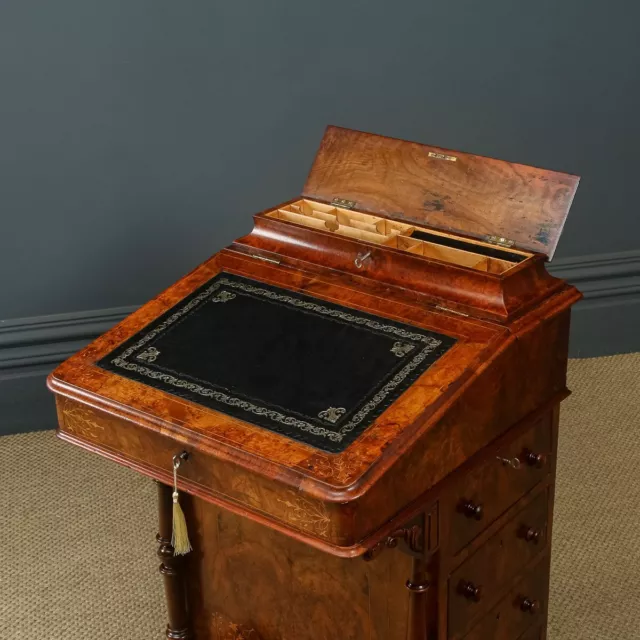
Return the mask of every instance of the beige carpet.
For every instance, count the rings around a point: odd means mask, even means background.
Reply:
[[[103,459],[56,440],[50,432],[0,438],[0,490],[3,496],[0,520],[0,640],[160,640],[163,636],[165,613],[154,540],[156,524],[154,483]],[[549,640],[640,640],[640,354],[570,362],[570,386],[575,392],[563,407],[555,522]]]

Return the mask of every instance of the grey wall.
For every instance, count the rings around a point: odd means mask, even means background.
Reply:
[[[556,272],[578,283],[589,295],[575,313],[572,352],[577,356],[640,350],[640,248],[635,196],[640,168],[639,4],[621,0],[540,0],[534,3],[510,0],[311,2],[268,0],[189,0],[2,0],[0,10],[0,431],[52,425],[50,407],[42,390],[43,376],[56,362],[251,227],[251,213],[298,194],[326,124],[331,123],[579,174],[583,179],[557,255]]]

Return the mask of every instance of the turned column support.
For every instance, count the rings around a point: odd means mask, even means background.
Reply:
[[[428,632],[427,607],[427,593],[430,585],[425,552],[430,546],[430,540],[425,541],[425,522],[430,522],[430,513],[426,519],[422,516],[418,518],[419,523],[396,529],[365,553],[364,557],[365,561],[371,561],[381,554],[384,550],[397,548],[412,556],[412,574],[405,585],[409,592],[409,602],[406,640],[427,640]]]
[[[409,591],[410,595],[407,629],[407,640],[427,640],[427,594],[430,584],[428,577],[427,567],[425,559],[413,556],[413,560],[412,577],[406,582],[406,586]]]
[[[162,562],[159,570],[163,577],[169,620],[166,631],[166,638],[170,640],[192,640],[192,636],[189,626],[186,592],[183,573],[184,559],[174,555],[174,550],[171,544],[172,530],[172,488],[157,481],[158,492],[159,532],[156,537],[158,548],[157,554]]]

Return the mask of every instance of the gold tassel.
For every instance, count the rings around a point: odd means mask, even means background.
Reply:
[[[172,538],[172,545],[174,549],[174,555],[184,555],[190,552],[192,548],[189,540],[185,516],[183,511],[179,503],[179,496],[177,484],[177,472],[182,460],[186,458],[186,453],[174,456],[173,461],[174,484],[173,489]]]

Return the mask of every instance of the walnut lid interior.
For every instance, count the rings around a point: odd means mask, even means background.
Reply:
[[[326,131],[303,190],[304,197],[330,202],[336,198],[356,201],[358,209],[378,214],[397,220],[411,222],[446,231],[483,239],[492,236],[504,237],[521,249],[553,256],[579,181],[577,176],[381,136],[330,126]]]

